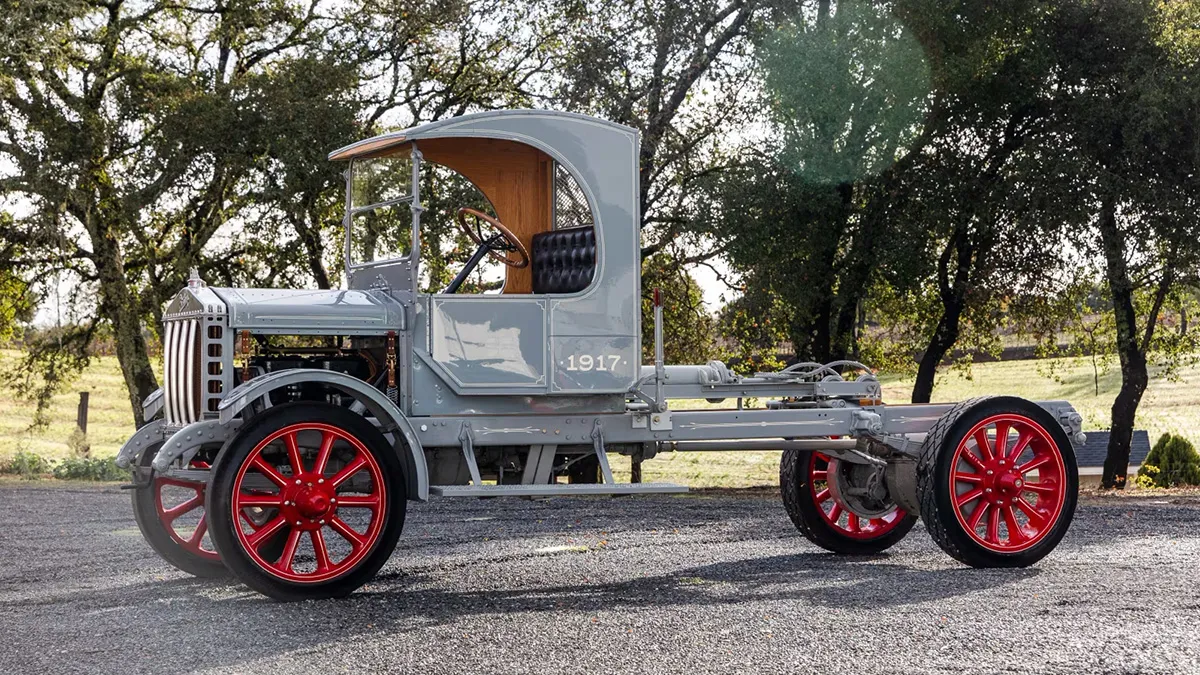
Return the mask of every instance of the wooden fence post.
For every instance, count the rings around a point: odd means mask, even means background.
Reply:
[[[78,394],[80,398],[77,411],[77,426],[79,430],[86,434],[88,422],[88,415],[89,393],[85,391]]]

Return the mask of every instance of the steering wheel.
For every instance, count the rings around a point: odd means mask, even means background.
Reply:
[[[460,228],[480,247],[488,253],[489,257],[510,267],[523,268],[529,265],[529,255],[527,249],[516,236],[497,219],[473,208],[464,207],[457,210],[457,218]],[[494,234],[485,238],[483,228],[485,222],[497,231],[498,235]],[[468,223],[468,217],[473,218],[473,225]],[[476,265],[467,265],[472,268]]]

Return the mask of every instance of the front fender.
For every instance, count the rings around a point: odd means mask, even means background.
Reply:
[[[142,452],[154,444],[163,440],[164,436],[163,427],[165,423],[162,419],[154,419],[140,427],[125,443],[120,449],[115,460],[116,465],[123,469],[133,468]]]
[[[429,493],[428,472],[423,449],[406,416],[387,396],[366,382],[345,374],[333,371],[310,369],[291,369],[260,375],[234,388],[221,402],[218,407],[220,425],[227,425],[234,421],[236,415],[254,401],[268,395],[271,391],[294,384],[315,382],[329,386],[353,397],[366,406],[382,425],[385,433],[395,431],[402,435],[408,452],[400,453],[407,470],[408,490],[411,499],[426,501]]]
[[[241,423],[236,420],[228,424],[222,424],[217,420],[209,419],[187,425],[170,436],[158,451],[152,464],[154,471],[164,474],[174,461],[206,444],[223,444],[235,435]]]

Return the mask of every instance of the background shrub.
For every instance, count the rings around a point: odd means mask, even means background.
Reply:
[[[0,463],[0,473],[16,475],[28,479],[34,479],[51,472],[52,468],[50,462],[38,455],[26,450],[20,450],[7,460]]]
[[[1200,457],[1192,444],[1183,437],[1165,433],[1156,443],[1146,458],[1138,472],[1138,486],[1150,484],[1156,487],[1172,487],[1180,485],[1200,485]]]
[[[128,479],[128,472],[118,468],[112,458],[97,458],[71,457],[64,460],[53,468],[53,474],[56,478],[66,480],[116,481]]]

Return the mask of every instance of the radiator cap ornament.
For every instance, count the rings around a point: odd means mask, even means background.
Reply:
[[[199,277],[198,269],[193,267],[189,272],[189,277],[187,281],[187,286],[190,288],[196,288],[205,287],[206,283]]]

